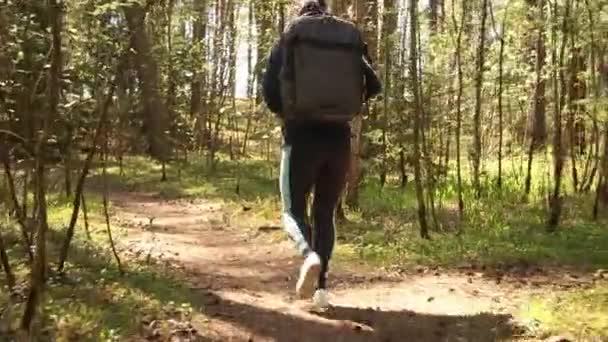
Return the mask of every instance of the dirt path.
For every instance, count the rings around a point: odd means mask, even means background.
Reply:
[[[190,276],[194,288],[199,289],[204,296],[209,319],[198,329],[211,340],[226,341],[493,341],[503,337],[513,337],[516,332],[510,315],[527,296],[541,289],[537,286],[521,285],[516,281],[500,280],[470,271],[450,272],[421,269],[410,274],[389,274],[381,271],[365,270],[357,265],[335,265],[330,274],[331,299],[334,307],[325,313],[311,312],[308,302],[293,299],[293,290],[300,261],[289,242],[267,243],[268,239],[260,236],[266,234],[240,227],[238,222],[229,223],[220,204],[210,202],[162,201],[152,195],[136,194],[114,194],[113,202],[122,223],[130,228],[125,240],[131,249],[158,256],[179,264]]]

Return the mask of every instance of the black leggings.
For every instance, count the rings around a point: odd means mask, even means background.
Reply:
[[[283,144],[280,177],[280,187],[283,206],[283,219],[284,227],[288,235],[295,244],[300,254],[306,256],[312,251],[317,252],[321,259],[322,265],[318,288],[325,289],[328,267],[335,243],[335,229],[334,220],[336,207],[345,185],[350,162],[350,139],[320,139],[316,138],[296,138]],[[314,187],[314,198],[312,212],[312,223],[307,218],[307,200],[310,193]]]

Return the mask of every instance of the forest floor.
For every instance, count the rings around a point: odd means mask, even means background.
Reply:
[[[130,228],[121,240],[132,254],[156,258],[182,271],[197,303],[204,304],[204,317],[189,323],[205,339],[221,341],[486,341],[505,340],[536,340],[528,337],[532,322],[521,321],[520,311],[531,297],[540,296],[547,292],[585,286],[593,282],[587,275],[515,264],[506,269],[490,269],[464,264],[452,270],[435,267],[419,267],[408,270],[375,268],[362,262],[337,261],[331,266],[330,283],[332,308],[324,312],[315,312],[309,301],[294,299],[294,286],[301,260],[295,255],[292,245],[283,238],[277,221],[250,229],[239,225],[242,219],[232,220],[219,202],[199,200],[164,200],[154,194],[134,193],[114,193],[112,197],[121,225]]]
[[[281,229],[275,171],[268,162],[222,163],[212,173],[200,162],[170,167],[168,182],[159,182],[159,166],[141,158],[129,158],[122,173],[116,165],[108,169],[109,220],[122,265],[119,269],[110,250],[102,200],[104,179],[97,169],[87,181],[88,230],[81,212],[64,273],[56,273],[58,255],[72,211],[72,202],[61,192],[61,181],[53,181],[53,191],[49,196],[49,280],[40,318],[35,324],[36,341],[288,341],[542,341],[559,334],[573,341],[608,341],[608,238],[605,221],[593,222],[586,218],[586,198],[570,199],[559,234],[544,233],[542,202],[520,202],[516,187],[504,191],[508,196],[492,197],[490,204],[470,202],[462,235],[448,229],[433,232],[432,242],[417,237],[414,190],[391,186],[380,189],[368,183],[361,190],[361,209],[347,211],[349,222],[338,224],[338,239],[329,277],[331,309],[316,313],[309,301],[295,299],[294,291],[301,260]],[[18,283],[12,295],[0,288],[0,341],[11,341],[23,312],[30,269],[15,226],[7,225],[5,240]],[[441,219],[452,223],[453,213],[446,204]],[[0,286],[6,283],[0,272]]]

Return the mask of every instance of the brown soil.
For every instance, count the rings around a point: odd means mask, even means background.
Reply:
[[[363,265],[336,263],[330,272],[331,309],[321,313],[310,310],[310,302],[294,299],[294,287],[300,261],[289,241],[270,242],[269,234],[281,234],[280,230],[269,233],[273,227],[261,230],[244,227],[238,222],[230,223],[225,209],[218,202],[164,201],[151,194],[113,194],[113,201],[122,226],[129,227],[127,236],[121,240],[129,249],[159,257],[175,264],[188,274],[194,288],[205,304],[206,321],[194,324],[205,340],[220,341],[481,341],[514,340],[519,330],[511,315],[528,296],[543,290],[545,274],[532,275],[524,281],[501,274],[471,269],[452,271],[420,269],[409,272],[390,272],[383,270],[371,270]]]

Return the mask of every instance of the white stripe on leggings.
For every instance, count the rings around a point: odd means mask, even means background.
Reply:
[[[307,249],[310,250],[305,238],[292,213],[291,189],[290,179],[292,146],[287,145],[282,148],[282,155],[281,159],[279,184],[282,201],[282,219],[285,230],[289,236],[295,243],[299,253],[303,255]]]

